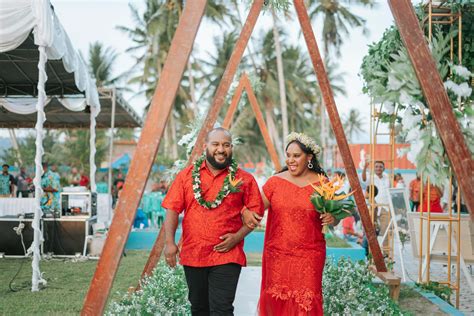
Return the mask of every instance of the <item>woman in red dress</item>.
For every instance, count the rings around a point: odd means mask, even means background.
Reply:
[[[263,199],[268,209],[268,215],[262,265],[262,280],[259,307],[259,315],[323,315],[322,278],[326,255],[326,246],[324,236],[322,232],[322,225],[335,224],[335,218],[329,214],[321,215],[315,211],[314,207],[310,201],[310,197],[314,191],[310,185],[317,182],[317,174],[325,174],[317,159],[320,149],[313,140],[304,134],[293,133],[288,136],[288,144],[286,148],[286,167],[279,173],[271,177],[263,187]]]

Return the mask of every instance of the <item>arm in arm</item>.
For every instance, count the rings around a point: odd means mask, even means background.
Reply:
[[[245,225],[244,225],[235,233],[229,233],[222,236],[219,238],[223,241],[215,246],[214,249],[215,251],[224,253],[229,251],[233,248],[247,236],[252,230],[253,229],[251,229]]]

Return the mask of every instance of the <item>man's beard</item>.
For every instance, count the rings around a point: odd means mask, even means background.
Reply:
[[[216,169],[221,170],[227,168],[232,162],[232,153],[229,155],[227,157],[223,163],[221,163],[217,162],[212,154],[206,149],[206,160]]]

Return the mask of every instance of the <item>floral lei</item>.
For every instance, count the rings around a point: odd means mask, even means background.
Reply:
[[[223,199],[231,193],[239,192],[238,188],[242,183],[241,179],[236,180],[235,177],[237,170],[238,166],[236,162],[232,157],[232,161],[229,167],[229,175],[225,179],[222,187],[214,201],[207,201],[203,198],[202,193],[200,175],[200,167],[206,158],[205,154],[195,161],[192,173],[192,180],[194,196],[197,202],[202,206],[207,209],[213,209],[218,207],[222,203]]]

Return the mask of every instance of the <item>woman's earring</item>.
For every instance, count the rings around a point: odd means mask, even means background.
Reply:
[[[307,166],[308,166],[309,169],[312,169],[314,167],[311,161],[309,161]]]

